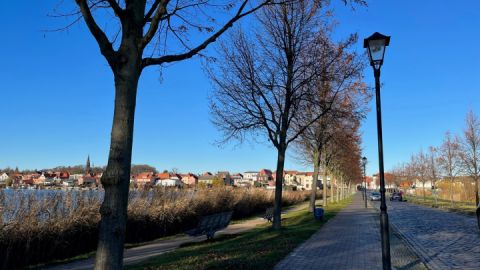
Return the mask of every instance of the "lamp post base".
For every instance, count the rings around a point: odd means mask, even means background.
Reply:
[[[380,216],[380,227],[381,233],[382,255],[382,260],[383,270],[391,270],[390,248],[389,233],[389,224],[388,215],[386,211],[381,211]]]

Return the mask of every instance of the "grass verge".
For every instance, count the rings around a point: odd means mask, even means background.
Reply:
[[[469,215],[475,215],[476,208],[475,203],[469,202],[463,202],[455,201],[452,208],[451,200],[440,199],[438,198],[436,202],[433,196],[426,196],[424,201],[423,196],[416,196],[406,195],[405,198],[408,202],[420,205],[436,208],[447,211],[452,212],[456,212]]]
[[[283,228],[278,231],[271,230],[270,226],[266,225],[245,233],[234,235],[226,235],[220,236],[212,241],[208,241],[186,245],[173,252],[168,253],[155,257],[136,265],[127,266],[126,269],[202,269],[273,269],[275,265],[295,248],[306,240],[322,226],[326,222],[333,217],[343,208],[351,202],[351,198],[338,203],[332,204],[325,209],[324,219],[321,221],[316,221],[306,208],[296,211],[289,212],[283,216],[282,221]]]

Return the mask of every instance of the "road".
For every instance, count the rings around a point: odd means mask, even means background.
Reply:
[[[480,232],[478,229],[475,217],[455,213],[447,212],[437,209],[417,205],[406,202],[388,202],[387,204],[390,221],[391,226],[395,228],[412,247],[424,261],[430,269],[440,270],[447,269],[480,269]],[[372,203],[378,208],[378,202]]]

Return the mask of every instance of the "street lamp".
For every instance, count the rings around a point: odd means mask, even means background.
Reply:
[[[380,213],[381,240],[382,242],[382,261],[384,270],[391,270],[390,246],[389,235],[389,225],[386,202],[385,193],[384,165],[383,154],[383,144],[382,129],[381,110],[380,87],[380,69],[383,63],[385,51],[390,41],[390,36],[386,36],[376,32],[374,34],[364,40],[364,48],[368,49],[368,54],[371,66],[373,66],[375,81],[377,124],[378,143],[379,163],[380,191],[381,196]]]
[[[365,208],[367,208],[367,195],[366,191],[367,187],[366,174],[366,169],[367,159],[366,157],[362,157],[363,174],[364,182],[365,183],[364,185],[365,189],[364,187]]]

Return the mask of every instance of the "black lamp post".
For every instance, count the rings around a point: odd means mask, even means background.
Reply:
[[[376,100],[377,125],[378,141],[379,163],[380,191],[381,196],[380,213],[381,240],[382,242],[382,261],[384,270],[391,270],[390,244],[389,233],[389,225],[386,202],[385,193],[384,164],[383,155],[383,144],[382,129],[381,110],[380,87],[380,69],[383,63],[384,56],[386,47],[389,45],[390,40],[390,36],[386,36],[376,32],[374,34],[364,40],[364,46],[368,51],[371,66],[373,67],[375,80]]]
[[[363,174],[364,182],[365,183],[364,186],[365,187],[364,190],[364,195],[365,201],[364,199],[365,204],[365,208],[367,208],[367,195],[366,191],[367,187],[366,174],[366,169],[367,159],[366,157],[362,157]]]

